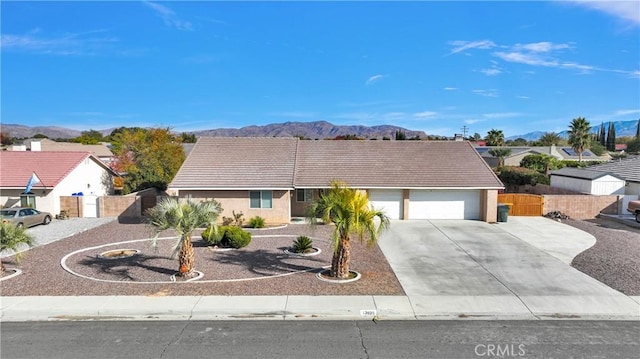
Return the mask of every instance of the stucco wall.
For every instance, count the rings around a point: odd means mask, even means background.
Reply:
[[[250,208],[249,191],[242,190],[226,191],[186,191],[180,190],[179,197],[183,197],[190,196],[196,200],[209,200],[214,199],[220,203],[223,209],[220,219],[221,220],[223,216],[232,217],[232,212],[242,212],[246,221],[253,217],[258,216],[264,218],[266,223],[271,224],[289,223],[291,218],[290,216],[291,210],[291,192],[287,190],[273,190],[272,204],[272,208],[268,209],[256,209]]]
[[[599,213],[612,214],[619,214],[621,205],[621,197],[616,195],[604,195],[600,196],[592,195],[544,195],[544,213],[559,211],[573,219],[590,219],[595,218]]]
[[[497,222],[497,206],[498,190],[482,190],[480,195],[481,197],[480,202],[481,220],[485,222],[492,223]]]

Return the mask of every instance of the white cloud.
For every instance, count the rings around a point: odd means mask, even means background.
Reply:
[[[494,76],[499,74],[503,72],[500,69],[496,68],[493,68],[489,69],[483,69],[479,71],[481,72],[488,76]]]
[[[425,111],[421,112],[415,113],[414,112],[413,117],[422,118],[434,117],[434,116],[438,115],[438,113],[433,111]]]
[[[549,42],[536,42],[538,43],[518,44],[514,45],[513,49],[517,51],[525,50],[526,51],[539,53],[540,52],[549,52],[555,50],[567,49],[573,47],[568,44],[556,44]]]
[[[468,125],[470,125],[481,122],[486,121],[482,119],[466,119],[468,120],[464,120],[464,123]]]
[[[101,37],[97,37],[93,34],[106,32],[103,30],[98,30],[81,33],[66,33],[62,35],[46,37],[40,34],[40,29],[35,29],[23,35],[5,34],[0,35],[0,48],[8,50],[16,50],[25,51],[42,54],[65,55],[95,55],[106,49],[111,47],[120,40],[116,38],[107,36]]]
[[[489,119],[501,119],[505,118],[522,117],[523,115],[522,113],[514,112],[504,112],[502,113],[490,113],[482,114],[483,117]]]
[[[592,9],[603,12],[633,24],[637,26],[640,25],[640,2],[636,1],[593,1],[577,0],[573,3]]]
[[[499,97],[499,94],[497,90],[493,89],[475,89],[477,90],[472,90],[472,93],[486,97]]]
[[[455,87],[454,87],[444,87],[444,90],[449,91],[454,91],[459,89]]]
[[[366,80],[365,85],[370,85],[386,77],[385,75],[378,74],[373,76],[372,76]]]
[[[529,96],[519,95],[515,97],[518,97],[516,98],[523,99],[530,99],[530,98]]]
[[[624,110],[621,110],[615,111],[614,116],[625,116],[629,115],[640,114],[640,109],[628,109]]]
[[[496,47],[496,44],[492,41],[488,40],[468,41],[464,41],[458,40],[456,41],[452,41],[448,43],[453,46],[453,47],[448,55],[459,53],[472,49],[490,49]]]
[[[168,7],[163,5],[147,1],[142,2],[147,6],[154,10],[158,16],[162,19],[166,26],[172,27],[181,30],[193,30],[192,24],[190,22],[179,19],[174,11]]]
[[[268,113],[267,116],[279,117],[300,118],[310,118],[319,116],[317,114],[312,112],[294,111],[286,111],[284,112],[280,112]]]

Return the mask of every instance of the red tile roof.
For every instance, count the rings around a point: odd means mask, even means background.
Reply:
[[[54,187],[61,181],[86,158],[91,158],[99,163],[103,163],[88,152],[50,152],[38,151],[34,152],[30,151],[0,151],[0,187],[5,188],[24,188],[34,171],[41,182],[34,185],[33,188],[50,188]]]

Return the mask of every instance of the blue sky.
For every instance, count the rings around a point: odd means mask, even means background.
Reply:
[[[609,121],[624,121],[640,119],[640,1],[438,2],[258,2],[142,2],[126,1],[104,2],[1,2],[1,123],[32,126],[51,125],[83,130],[130,126],[160,126],[182,131],[248,126],[283,122],[324,120],[335,124],[368,125],[389,124],[449,137],[467,127],[469,134],[482,134],[495,127],[510,136],[536,131],[563,131],[574,117],[585,117],[594,125]]]

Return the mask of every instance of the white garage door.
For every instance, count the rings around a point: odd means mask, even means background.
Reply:
[[[372,207],[376,209],[381,210],[391,219],[400,219],[402,215],[403,191],[401,190],[388,190],[374,189],[369,191],[369,201]]]
[[[409,215],[409,219],[480,219],[480,190],[410,190]]]

